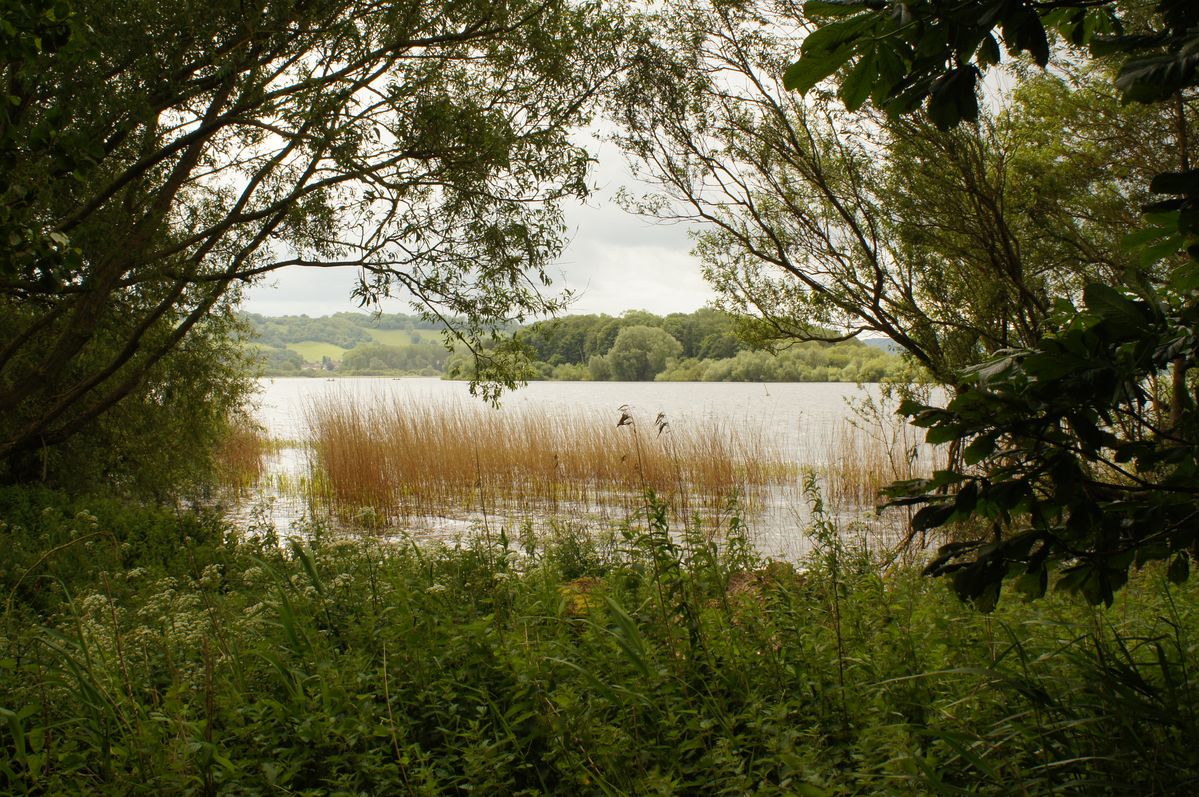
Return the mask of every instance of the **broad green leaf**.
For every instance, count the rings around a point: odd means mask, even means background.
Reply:
[[[1092,366],[1092,364],[1071,355],[1059,352],[1039,351],[1026,356],[1023,361],[1024,369],[1029,376],[1043,382],[1058,380]]]
[[[950,70],[934,82],[929,92],[928,109],[929,117],[939,129],[946,130],[953,128],[962,120],[975,121],[978,117],[978,105],[975,87],[978,71],[973,65]]]
[[[1148,203],[1142,207],[1142,211],[1147,214],[1171,214],[1171,229],[1177,226],[1175,213],[1185,205],[1185,200],[1179,197]]]
[[[966,465],[972,465],[976,464],[992,454],[995,449],[998,436],[998,431],[976,437],[965,449],[963,453],[963,458]]]
[[[1159,173],[1152,178],[1150,185],[1150,191],[1154,193],[1171,194],[1199,194],[1199,169],[1194,169],[1183,172],[1171,172]]]
[[[841,84],[839,95],[847,110],[853,112],[858,110],[869,96],[877,78],[877,68],[878,60],[876,51],[872,50],[860,58],[857,63],[844,78]]]
[[[911,525],[912,531],[924,531],[939,527],[945,523],[954,514],[955,508],[950,503],[923,507],[912,518]]]
[[[1199,288],[1199,263],[1192,260],[1174,269],[1170,274],[1168,282],[1171,288],[1180,292],[1188,292]]]
[[[985,66],[995,65],[1001,63],[1001,51],[998,43],[992,34],[987,34],[983,39],[976,52],[976,59],[979,64]]]
[[[800,51],[804,57],[819,54],[830,54],[838,51],[847,46],[855,46],[862,33],[878,21],[877,16],[871,12],[820,26],[803,40]]]
[[[895,46],[894,40],[884,40],[875,46],[877,76],[871,93],[871,97],[875,103],[881,105],[890,95],[894,88],[899,85],[905,76],[907,68],[904,59]]]
[[[1157,225],[1143,227],[1124,236],[1121,241],[1121,246],[1126,249],[1131,250],[1159,241],[1164,235],[1168,235],[1174,227],[1173,219],[1168,227]]]
[[[1195,54],[1175,53],[1132,59],[1122,67],[1115,80],[1116,87],[1122,91],[1124,102],[1152,103],[1168,99],[1181,89],[1196,84],[1196,69],[1199,59]]]
[[[803,4],[803,15],[807,18],[823,18],[848,16],[870,8],[875,4],[865,0],[809,0]]]
[[[1020,52],[1028,52],[1039,66],[1044,67],[1048,64],[1049,54],[1048,40],[1044,26],[1039,16],[1029,8],[1020,8],[1017,12],[1002,20],[1001,25],[1004,40],[1008,43],[1009,51]]]
[[[1079,591],[1083,583],[1087,578],[1089,574],[1089,570],[1079,567],[1075,567],[1064,571],[1060,578],[1056,581],[1054,587],[1055,591],[1068,592],[1075,592]]]
[[[1149,326],[1142,304],[1130,299],[1117,290],[1101,283],[1091,282],[1084,287],[1084,299],[1087,309],[1121,328],[1129,331],[1136,330],[1148,330]]]
[[[1016,480],[1003,482],[991,485],[985,491],[982,498],[1005,510],[1014,510],[1022,503],[1029,494],[1030,490],[1028,483]]]
[[[969,373],[975,376],[980,383],[985,384],[1001,376],[1010,370],[1016,361],[1015,357],[1010,355],[992,360],[969,370]]]
[[[783,77],[784,87],[789,90],[805,94],[821,81],[833,74],[846,63],[852,54],[852,48],[847,46],[831,53],[815,55],[804,54],[786,70]]]
[[[1003,562],[991,559],[973,562],[953,574],[953,587],[960,600],[972,602],[977,610],[987,614],[994,609],[999,597],[999,593],[1007,567]]]
[[[1183,250],[1187,240],[1182,234],[1175,232],[1162,238],[1156,243],[1141,250],[1138,254],[1138,263],[1143,267],[1149,267],[1168,257],[1175,255]]]
[[[963,486],[957,494],[953,505],[954,509],[954,514],[960,519],[967,518],[973,511],[977,503],[979,491],[978,482],[972,481]]]
[[[939,444],[949,442],[956,439],[960,436],[960,432],[956,428],[949,426],[937,426],[929,429],[926,435],[926,441],[930,444]]]

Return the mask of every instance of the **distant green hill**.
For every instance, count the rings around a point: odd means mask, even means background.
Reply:
[[[377,373],[387,374],[422,373],[441,374],[448,354],[441,343],[443,324],[404,314],[373,314],[345,312],[323,317],[295,316],[270,317],[247,313],[243,317],[251,329],[250,342],[261,352],[264,374],[272,376],[299,375],[333,370],[346,373]],[[421,353],[413,359],[413,351]]]
[[[902,361],[887,345],[890,341],[848,341],[834,344],[814,342],[798,343],[776,354],[756,350],[739,335],[736,320],[719,311],[705,307],[692,313],[659,316],[643,311],[629,311],[618,317],[603,315],[574,315],[541,322],[513,331],[530,353],[539,378],[560,380],[683,381],[877,381],[897,371]],[[252,331],[249,342],[259,351],[266,376],[313,375],[332,372],[348,375],[413,375],[469,377],[473,363],[467,354],[447,352],[443,343],[443,325],[405,314],[378,315],[345,312],[325,317],[244,315]]]

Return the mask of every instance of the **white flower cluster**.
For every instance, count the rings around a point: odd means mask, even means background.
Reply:
[[[242,571],[242,578],[247,585],[255,584],[261,581],[265,580],[266,574],[262,568],[257,566],[251,566]]]
[[[210,564],[205,566],[200,575],[199,580],[200,585],[206,588],[215,588],[219,586],[222,580],[221,568],[216,564]]]
[[[108,608],[108,600],[104,595],[97,593],[91,593],[81,598],[79,605],[80,613],[83,618],[92,618],[106,612]]]

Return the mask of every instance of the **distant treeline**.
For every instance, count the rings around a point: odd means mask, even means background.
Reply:
[[[879,381],[899,366],[899,358],[886,348],[853,341],[833,344],[816,342],[798,343],[778,353],[755,350],[738,335],[735,319],[721,311],[705,308],[692,312],[659,316],[643,311],[629,311],[621,315],[570,315],[514,330],[517,339],[528,349],[538,378],[562,380],[671,381]],[[377,316],[361,313],[341,313],[325,317],[289,316],[272,318],[251,314],[244,317],[252,330],[251,341],[260,351],[267,375],[293,375],[333,371],[349,375],[395,375],[404,374],[470,376],[472,363],[468,352],[447,353],[441,338],[442,325],[418,317],[396,314]]]
[[[284,347],[290,343],[301,343],[307,341],[326,342],[347,349],[374,339],[371,330],[406,331],[414,333],[414,342],[420,339],[419,331],[441,332],[443,325],[420,317],[401,314],[387,314],[379,315],[349,312],[342,312],[333,315],[314,318],[305,315],[295,316],[269,317],[255,314],[247,314],[243,317],[252,325],[255,341],[271,347]]]
[[[798,343],[776,354],[751,348],[737,332],[736,320],[727,314],[709,307],[690,313],[675,313],[662,317],[643,311],[629,311],[616,318],[608,315],[574,315],[538,323],[520,331],[517,337],[533,351],[539,375],[542,379],[638,381],[878,381],[899,366],[899,358],[886,349],[852,341],[841,343]]]

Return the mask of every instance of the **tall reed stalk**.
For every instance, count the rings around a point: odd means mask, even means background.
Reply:
[[[640,418],[618,425],[616,419],[534,409],[520,411],[500,410],[458,402],[415,404],[400,401],[367,403],[327,398],[310,404],[307,413],[313,469],[322,492],[317,498],[337,508],[369,507],[383,513],[411,516],[495,502],[516,507],[575,507],[632,506],[647,487],[668,498],[677,513],[722,507],[733,494],[751,497],[756,490],[782,479],[787,470],[758,435],[738,432],[719,422],[672,427],[661,418],[653,424]]]
[[[237,415],[229,420],[227,431],[219,445],[214,458],[217,482],[220,486],[239,493],[251,489],[264,475],[271,444],[263,428],[248,417]]]
[[[881,418],[869,424],[844,421],[830,430],[825,447],[827,454],[824,491],[827,504],[837,511],[854,511],[879,504],[882,489],[892,482],[931,475],[935,451],[921,441],[922,431],[908,426],[897,419]]]

